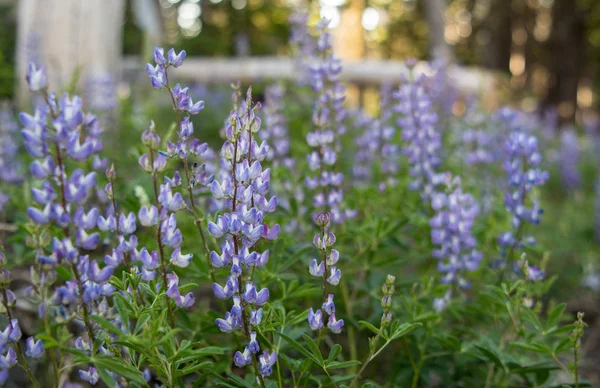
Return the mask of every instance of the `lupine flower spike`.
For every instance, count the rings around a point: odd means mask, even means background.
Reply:
[[[263,169],[261,162],[267,157],[269,147],[264,141],[259,145],[256,136],[262,125],[257,113],[262,105],[253,103],[251,89],[249,88],[245,100],[238,106],[237,98],[238,92],[234,91],[234,109],[231,111],[225,132],[227,138],[221,150],[221,155],[230,166],[229,175],[220,180],[214,180],[210,186],[214,199],[226,201],[230,206],[227,211],[208,224],[208,231],[214,238],[222,239],[221,252],[211,251],[210,256],[213,267],[230,267],[230,275],[224,286],[214,282],[213,288],[216,298],[233,300],[231,311],[215,321],[222,332],[242,330],[247,342],[246,348],[235,353],[234,362],[238,368],[253,363],[260,385],[264,387],[264,379],[272,373],[271,366],[276,362],[276,354],[265,352],[263,356],[258,357],[258,352],[261,348],[257,341],[253,328],[261,324],[262,310],[269,298],[269,290],[265,288],[260,289],[253,281],[244,281],[244,274],[264,266],[269,259],[269,251],[258,252],[257,243],[262,240],[275,240],[279,233],[279,225],[268,226],[264,217],[275,210],[277,205],[277,197],[268,197],[270,185],[270,169]]]
[[[320,309],[314,310],[310,308],[308,314],[309,327],[313,330],[318,330],[323,329],[325,314],[329,316],[327,326],[332,332],[337,334],[341,331],[345,321],[336,319],[335,312],[334,295],[328,293],[328,284],[335,286],[339,284],[341,277],[341,271],[336,265],[339,260],[339,252],[335,249],[330,248],[336,243],[336,236],[328,229],[331,222],[331,214],[322,212],[314,215],[314,221],[321,231],[313,237],[313,244],[319,252],[320,259],[312,258],[309,267],[309,271],[312,276],[322,278],[323,301]]]

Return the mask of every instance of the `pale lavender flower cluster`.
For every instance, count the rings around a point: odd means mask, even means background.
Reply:
[[[297,10],[294,10],[289,17],[290,29],[290,33],[289,44],[294,50],[293,54],[297,68],[300,74],[297,78],[299,84],[306,84],[310,77],[310,72],[309,67],[310,63],[310,59],[314,53],[316,44],[314,37],[310,33],[308,22],[309,14],[305,12]]]
[[[458,97],[458,91],[450,75],[448,61],[441,59],[437,59],[430,63],[430,70],[434,73],[425,79],[425,84],[429,94],[435,106],[439,109],[439,113],[452,113],[452,108]]]
[[[424,200],[428,200],[435,191],[436,186],[444,182],[446,175],[438,173],[436,170],[440,163],[441,136],[437,128],[438,117],[434,110],[431,98],[424,84],[425,78],[421,76],[411,81],[405,80],[394,95],[396,101],[395,112],[402,116],[396,122],[402,129],[402,139],[407,143],[402,152],[407,155],[410,166],[409,173],[413,179],[409,186],[410,190],[421,190],[421,195]]]
[[[4,185],[15,185],[22,181],[21,164],[17,159],[17,155],[19,151],[19,147],[16,138],[18,131],[18,125],[14,119],[11,111],[7,108],[0,108],[0,186],[7,187]],[[0,191],[0,213],[9,200],[8,193]]]
[[[394,187],[398,184],[396,176],[399,170],[398,162],[399,156],[399,148],[393,141],[396,131],[391,119],[392,108],[391,97],[391,91],[386,85],[381,88],[380,117],[373,119],[363,113],[359,113],[354,125],[363,132],[354,139],[357,147],[353,168],[353,174],[356,182],[365,184],[369,184],[376,180],[378,189],[382,192],[388,187]]]
[[[564,129],[561,134],[560,140],[559,161],[560,162],[562,179],[564,186],[567,190],[575,190],[579,188],[581,184],[581,175],[578,168],[578,165],[580,157],[580,152],[579,139],[575,130],[575,128],[570,127]]]
[[[430,220],[432,243],[438,247],[433,252],[433,256],[439,260],[438,269],[443,275],[442,283],[455,285],[462,288],[468,287],[468,282],[463,278],[462,273],[475,271],[479,266],[483,256],[476,248],[477,242],[472,233],[473,223],[479,211],[478,204],[472,196],[462,191],[460,177],[455,177],[447,186],[446,192],[438,192],[433,194],[431,200],[431,206],[436,213]],[[439,311],[441,308],[439,300],[433,303]],[[444,300],[449,298],[449,293]]]
[[[317,27],[319,33],[314,60],[310,67],[312,75],[311,84],[317,94],[312,119],[315,130],[307,134],[306,140],[309,146],[313,149],[307,157],[308,165],[312,175],[305,178],[305,184],[308,189],[316,193],[313,198],[313,208],[318,209],[326,209],[331,212],[332,223],[340,224],[347,218],[352,218],[356,212],[342,208],[343,196],[343,173],[335,171],[341,146],[340,138],[346,131],[344,123],[348,113],[342,108],[345,97],[345,89],[339,81],[339,75],[341,71],[341,61],[333,55],[331,37],[327,30],[327,21],[321,21]]]
[[[277,167],[281,166],[285,168],[290,169],[294,167],[295,161],[290,155],[290,142],[287,124],[283,109],[283,100],[285,93],[285,89],[280,84],[274,84],[267,87],[265,93],[264,117],[265,119],[264,130],[260,132],[260,138],[270,143],[271,147],[267,155],[267,160],[272,161],[273,166]]]
[[[254,328],[261,324],[263,307],[269,299],[269,290],[265,288],[260,289],[253,281],[250,272],[265,265],[269,259],[269,249],[259,253],[255,244],[262,240],[273,240],[278,237],[280,229],[277,224],[269,228],[265,222],[264,216],[275,211],[278,203],[276,196],[268,197],[270,186],[270,169],[263,169],[261,162],[265,160],[269,151],[269,146],[264,141],[259,145],[256,138],[261,126],[261,121],[257,114],[261,106],[259,102],[253,105],[251,87],[240,107],[235,106],[231,112],[225,132],[227,139],[221,148],[221,155],[228,163],[229,175],[226,179],[214,180],[211,185],[211,193],[216,199],[227,202],[227,210],[216,218],[215,222],[208,222],[208,231],[213,237],[224,240],[220,252],[212,251],[210,257],[213,266],[217,268],[228,267],[231,273],[224,285],[214,283],[213,288],[216,298],[233,300],[232,310],[226,313],[224,319],[219,318],[215,321],[222,332],[242,331],[246,338],[247,344],[243,351],[236,352],[233,363],[240,368],[253,363],[262,387],[264,378],[270,375],[277,356],[275,352],[270,354],[266,351],[259,356],[260,348]]]
[[[283,102],[285,90],[281,84],[274,84],[267,87],[265,94],[264,117],[264,129],[259,133],[262,140],[267,141],[271,147],[267,155],[267,160],[271,161],[274,167],[279,170],[279,178],[272,188],[277,195],[281,207],[291,212],[293,208],[291,201],[296,201],[296,215],[301,218],[306,212],[306,208],[303,204],[305,195],[299,172],[296,167],[296,160],[291,156],[289,131],[287,121],[283,111]],[[292,218],[284,227],[287,232],[297,231],[301,226],[297,218]]]
[[[89,161],[92,169],[102,169],[108,162],[98,156],[103,147],[100,137],[103,130],[96,116],[83,112],[81,99],[76,96],[71,97],[66,94],[60,99],[48,92],[45,70],[31,65],[27,77],[30,90],[40,92],[43,102],[36,106],[34,115],[20,113],[20,120],[24,127],[22,133],[25,148],[34,159],[30,166],[30,174],[42,183],[32,189],[32,196],[37,205],[28,208],[27,213],[32,221],[40,226],[53,224],[62,229],[62,234],[53,237],[50,254],[46,254],[38,247],[36,267],[31,268],[32,285],[27,295],[38,304],[38,314],[41,319],[47,319],[47,314],[53,314],[53,319],[59,322],[73,320],[85,328],[88,338],[78,337],[75,343],[76,347],[90,348],[95,339],[95,327],[89,316],[97,314],[122,326],[106,299],[116,289],[107,282],[126,252],[136,259],[137,238],[132,235],[136,229],[136,219],[133,213],[126,215],[108,211],[106,217],[102,216],[100,207],[88,205],[96,192],[96,171],[86,172],[78,167],[71,172],[67,170],[67,161],[80,162]],[[90,261],[88,254],[100,245],[100,232],[114,231],[119,234],[119,242],[112,255],[106,255],[103,267],[95,260]],[[50,286],[56,279],[56,266],[63,266],[72,272],[73,278],[55,288],[53,294],[49,295]],[[112,198],[112,180],[105,189],[107,198]],[[108,351],[101,345],[96,350],[102,354]],[[109,178],[115,172],[112,168],[106,171]]]
[[[495,152],[497,142],[500,141],[494,128],[498,126],[495,120],[491,120],[490,116],[481,110],[476,99],[470,98],[467,102],[467,107],[464,116],[453,127],[460,154],[467,165],[483,165],[493,163],[497,158],[501,156],[500,152]]]
[[[36,359],[42,357],[44,351],[44,347],[41,340],[36,341],[34,337],[27,338],[24,351],[21,344],[22,333],[20,329],[18,320],[13,317],[11,311],[16,302],[16,295],[10,290],[11,276],[10,272],[5,268],[6,262],[6,258],[0,246],[0,304],[1,308],[8,319],[8,323],[5,329],[0,331],[0,386],[8,379],[8,370],[16,365],[18,357],[19,358],[28,374],[30,373],[25,358]]]
[[[542,210],[537,199],[533,198],[532,191],[546,182],[548,178],[548,173],[540,168],[542,157],[538,149],[538,141],[536,137],[520,130],[520,126],[516,125],[514,115],[504,115],[503,118],[508,127],[509,131],[504,148],[505,154],[504,169],[507,173],[508,185],[504,203],[506,208],[512,215],[511,223],[512,229],[501,234],[498,241],[503,250],[503,256],[511,260],[512,250],[519,249],[526,244],[530,245],[535,243],[535,239],[531,236],[527,236],[524,230],[527,224],[538,224],[541,218]]]
[[[85,100],[88,107],[93,110],[104,112],[114,110],[117,105],[117,85],[113,75],[108,72],[89,76],[85,82]]]
[[[600,178],[597,178],[595,184],[595,233],[596,241],[600,242]]]
[[[379,132],[377,127],[379,122],[362,110],[358,110],[350,113],[354,120],[353,127],[357,132],[354,142],[356,147],[356,152],[354,156],[354,163],[352,167],[352,171],[354,180],[358,185],[366,186],[372,182],[373,178],[373,166],[379,150],[379,140],[375,137]]]
[[[339,334],[344,324],[343,319],[338,320],[335,315],[335,311],[334,295],[327,292],[328,285],[337,286],[341,279],[341,270],[336,265],[340,257],[339,253],[336,249],[330,248],[336,243],[336,236],[328,228],[331,221],[331,213],[319,213],[313,217],[315,222],[321,231],[314,236],[313,241],[313,245],[318,249],[321,259],[312,258],[309,267],[309,273],[313,276],[322,279],[323,297],[322,307],[316,311],[310,308],[308,314],[308,319],[309,327],[313,330],[318,330],[322,329],[324,324],[325,314],[329,315],[327,326],[333,333]]]

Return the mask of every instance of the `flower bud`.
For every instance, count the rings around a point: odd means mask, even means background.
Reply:
[[[108,179],[112,181],[113,180],[116,178],[116,172],[114,167],[114,163],[112,163],[110,168],[106,170],[106,176]]]
[[[393,285],[395,281],[395,277],[389,274],[388,274],[385,281],[386,285],[390,286],[394,286]]]
[[[392,300],[391,296],[385,295],[387,296],[382,297],[381,301],[381,305],[384,311],[388,311],[391,306],[392,302]]]
[[[153,149],[157,149],[159,147],[160,143],[161,140],[159,135],[155,132],[155,125],[153,121],[152,122],[151,120],[149,129],[143,132],[142,136],[142,140],[143,144]]]
[[[382,315],[381,324],[382,327],[387,326],[392,320],[392,315],[390,311],[386,312]]]
[[[329,223],[331,219],[331,214],[328,212],[320,212],[314,216],[314,221],[318,226],[322,227],[326,227]]]

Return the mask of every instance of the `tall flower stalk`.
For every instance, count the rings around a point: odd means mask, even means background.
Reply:
[[[18,125],[13,118],[12,111],[4,107],[0,107],[0,182],[3,188],[8,187],[5,185],[16,185],[22,181],[21,163],[17,159],[17,155],[19,151],[18,143],[16,138],[18,134]],[[9,201],[9,193],[0,190],[0,213]]]
[[[227,139],[221,148],[221,155],[228,164],[229,175],[220,180],[214,180],[211,185],[212,195],[218,200],[224,200],[227,204],[226,211],[213,222],[208,222],[208,231],[214,237],[223,241],[220,252],[211,251],[210,256],[213,266],[218,268],[229,267],[231,273],[224,286],[215,282],[212,287],[216,297],[220,299],[232,299],[233,303],[232,309],[215,322],[223,333],[241,330],[246,342],[245,350],[236,352],[233,360],[236,366],[241,367],[253,364],[260,386],[265,387],[264,378],[270,376],[277,357],[276,353],[265,351],[259,356],[260,348],[256,333],[262,321],[263,309],[269,298],[269,290],[265,288],[260,289],[255,284],[253,279],[254,271],[267,263],[269,259],[269,251],[258,252],[257,244],[262,240],[273,240],[279,236],[279,224],[269,228],[264,221],[264,216],[277,208],[277,196],[267,197],[270,186],[270,169],[263,169],[261,163],[266,158],[269,148],[266,142],[257,143],[256,136],[262,125],[257,113],[261,106],[260,103],[253,104],[251,88],[249,88],[244,101],[238,106],[238,92],[234,91],[234,108],[231,112],[225,132]]]
[[[441,162],[440,152],[441,146],[441,136],[437,128],[438,118],[431,98],[425,86],[426,78],[419,76],[412,80],[406,79],[394,95],[397,103],[394,111],[400,115],[397,122],[402,131],[402,139],[407,145],[401,150],[408,158],[410,167],[409,174],[413,179],[409,185],[409,190],[421,190],[421,195],[424,201],[429,201],[437,186],[445,182],[446,174],[440,174],[437,170]]]
[[[174,86],[169,82],[169,69],[181,66],[186,56],[185,49],[178,54],[173,49],[169,50],[166,57],[162,48],[156,48],[153,53],[155,67],[148,63],[146,69],[151,81],[152,86],[156,89],[166,89],[169,94],[176,117],[176,128],[178,128],[178,141],[169,143],[165,155],[169,158],[179,159],[182,164],[186,181],[182,182],[178,171],[167,183],[173,188],[181,186],[187,195],[189,204],[185,207],[192,215],[205,252],[209,275],[213,282],[215,281],[214,269],[210,261],[210,252],[205,234],[202,227],[204,216],[201,210],[197,205],[194,196],[194,188],[208,185],[212,180],[212,176],[207,174],[205,165],[197,162],[190,165],[190,159],[203,157],[209,147],[206,143],[202,143],[197,139],[192,139],[194,128],[191,117],[199,113],[204,107],[204,101],[193,102],[192,98],[189,93],[189,89],[178,84]]]
[[[327,21],[321,21],[317,27],[319,34],[316,49],[311,67],[312,78],[310,83],[317,94],[312,117],[314,131],[307,134],[306,140],[309,146],[313,149],[307,157],[308,165],[312,175],[305,177],[305,183],[309,190],[315,193],[313,197],[313,206],[317,211],[326,210],[331,213],[331,221],[336,224],[342,224],[346,218],[354,216],[354,212],[343,208],[343,174],[337,171],[338,155],[341,149],[340,136],[346,132],[344,122],[347,114],[343,107],[345,96],[345,90],[338,79],[341,71],[341,62],[333,53],[330,33],[327,30]]]
[[[523,131],[515,124],[513,115],[504,115],[504,119],[508,127],[509,132],[504,148],[505,154],[504,169],[507,175],[507,185],[504,203],[507,211],[511,214],[511,230],[502,233],[498,239],[505,265],[516,265],[515,254],[526,245],[535,245],[535,239],[527,233],[527,225],[535,225],[541,221],[542,210],[537,199],[535,189],[541,186],[547,181],[549,174],[540,168],[542,157],[538,149],[538,141],[536,137]]]
[[[38,262],[37,268],[32,268],[33,297],[40,302],[38,314],[44,318],[53,312],[53,318],[59,321],[73,321],[82,325],[88,336],[86,342],[95,343],[97,329],[91,318],[92,315],[105,315],[105,297],[112,294],[115,288],[107,283],[118,263],[107,263],[102,269],[95,260],[90,262],[88,253],[96,249],[100,242],[100,236],[96,228],[103,230],[105,218],[99,217],[99,208],[95,206],[85,207],[96,188],[96,171],[86,173],[81,167],[70,171],[70,166],[87,163],[96,169],[105,164],[98,156],[103,147],[100,136],[103,131],[96,116],[82,112],[82,101],[78,96],[69,97],[66,93],[61,99],[48,91],[45,70],[32,64],[29,68],[27,79],[30,90],[42,96],[33,116],[22,112],[19,118],[24,127],[22,133],[25,148],[34,159],[30,166],[30,174],[42,183],[32,189],[32,196],[37,204],[28,208],[27,213],[31,220],[41,228],[54,225],[63,231],[53,235],[50,254],[44,254],[39,245],[37,258]],[[47,296],[44,291],[48,281],[53,282],[55,270],[60,265],[71,272],[72,278],[56,288],[51,301],[55,308],[51,310],[46,307]],[[130,225],[123,234],[130,235],[135,229],[135,218],[133,214],[133,230]],[[52,335],[52,329],[46,329],[48,335]],[[101,345],[96,351],[103,350]]]
[[[478,267],[484,255],[476,249],[476,240],[472,234],[474,220],[479,211],[478,205],[472,196],[462,191],[460,178],[456,177],[447,186],[447,192],[438,192],[433,194],[431,204],[433,209],[436,213],[430,220],[432,243],[438,247],[433,252],[433,256],[439,260],[438,269],[443,275],[442,283],[449,284],[454,288],[465,288],[470,286],[463,273],[475,271]],[[453,290],[449,290],[445,297],[434,300],[434,308],[439,311],[444,309],[447,302],[451,296]]]

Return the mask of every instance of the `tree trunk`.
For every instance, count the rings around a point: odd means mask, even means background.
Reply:
[[[553,106],[558,107],[560,118],[560,125],[574,123],[577,106],[577,90],[581,75],[581,70],[584,64],[585,24],[585,17],[584,12],[580,10],[574,5],[572,0],[555,0],[553,11],[553,26],[552,33],[548,47],[548,53],[550,73],[549,89],[543,103],[544,109]]]
[[[452,48],[445,40],[445,20],[446,0],[426,0],[424,3],[425,11],[429,32],[430,56],[432,60],[442,60],[446,63],[450,63],[454,62],[454,56]]]
[[[491,0],[487,16],[481,24],[478,33],[479,48],[482,65],[489,69],[496,70],[508,73],[511,53],[513,20],[512,9],[508,0]]]
[[[26,101],[28,96],[25,78],[29,62],[46,65],[51,90],[61,91],[70,86],[82,88],[88,84],[105,84],[106,88],[114,88],[120,77],[122,50],[122,30],[124,14],[124,0],[20,0],[18,4],[18,21],[17,68],[19,83],[17,90],[20,102]]]

